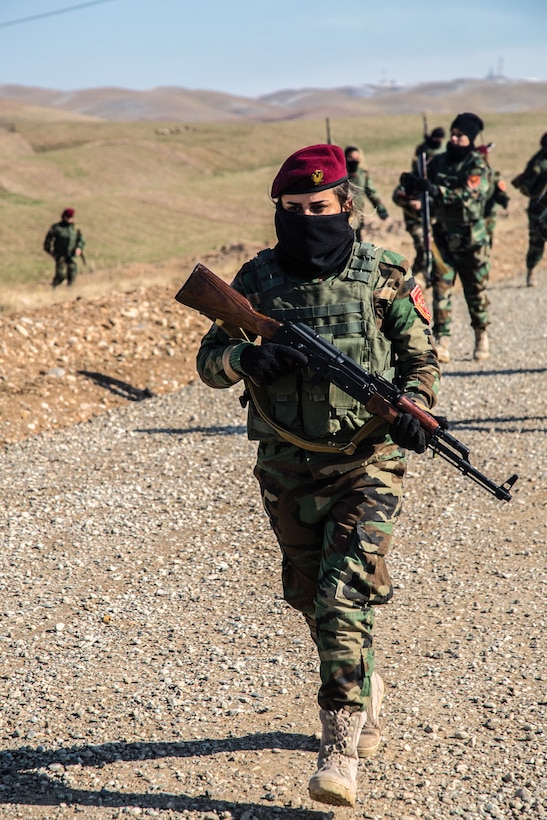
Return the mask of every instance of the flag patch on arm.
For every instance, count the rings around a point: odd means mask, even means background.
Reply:
[[[422,318],[428,323],[431,321],[431,314],[425,300],[423,292],[420,286],[417,283],[414,288],[410,291],[409,295],[415,309]]]

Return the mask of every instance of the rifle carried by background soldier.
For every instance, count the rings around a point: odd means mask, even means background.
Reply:
[[[393,423],[400,413],[410,413],[429,435],[428,447],[497,498],[506,501],[511,499],[510,489],[519,477],[514,475],[501,485],[496,484],[470,464],[468,448],[441,426],[438,419],[421,408],[402,393],[395,385],[378,375],[371,374],[323,338],[307,325],[299,322],[280,322],[255,311],[247,299],[199,262],[174,298],[181,303],[224,325],[227,331],[237,337],[246,336],[242,329],[273,343],[288,346],[305,354],[308,367],[315,371],[317,380],[325,379],[363,404],[368,411],[389,424]]]
[[[430,287],[433,265],[431,225],[430,193],[426,190],[420,191],[421,209],[424,250],[424,272],[426,287]],[[425,151],[423,151],[417,155],[417,165],[418,175],[420,179],[427,179],[427,157]]]

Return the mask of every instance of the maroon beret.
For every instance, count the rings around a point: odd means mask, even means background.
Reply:
[[[344,152],[339,146],[327,144],[320,144],[302,148],[287,158],[281,167],[272,184],[271,195],[274,199],[283,194],[306,194],[331,188],[345,181],[348,177]]]
[[[66,208],[62,213],[62,218],[71,218],[75,215],[75,210],[71,208]]]

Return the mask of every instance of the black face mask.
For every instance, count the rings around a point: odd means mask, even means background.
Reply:
[[[449,141],[446,148],[448,159],[451,163],[456,163],[461,161],[467,157],[469,153],[474,150],[474,146],[471,144],[467,146],[460,146],[453,143]]]
[[[348,160],[346,163],[346,167],[349,174],[354,173],[358,170],[359,166],[359,160]]]
[[[436,150],[440,148],[442,144],[442,139],[430,138],[429,137],[426,141],[429,148],[433,150]]]
[[[274,250],[277,259],[283,270],[290,275],[303,279],[313,279],[329,274],[335,274],[342,271],[349,257],[356,236],[349,224],[349,213],[345,212],[332,215],[310,216],[287,211],[279,203],[276,208],[275,223],[278,242]]]

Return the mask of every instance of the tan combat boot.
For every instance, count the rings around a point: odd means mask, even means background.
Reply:
[[[475,339],[474,360],[482,360],[488,358],[490,354],[489,351],[489,343],[486,328],[475,328]]]
[[[450,353],[449,349],[450,341],[450,337],[444,335],[437,338],[436,341],[436,346],[435,344],[438,360],[442,363],[446,363],[450,362]]]
[[[372,756],[377,750],[381,741],[382,731],[379,719],[379,714],[384,695],[384,683],[382,678],[377,671],[373,671],[371,678],[371,693],[369,705],[366,714],[366,719],[359,738],[357,749],[359,758],[367,758]]]
[[[536,282],[533,269],[529,269],[528,268],[527,273],[526,283],[528,287],[534,287],[536,284]]]
[[[366,717],[366,712],[349,712],[345,710],[332,711],[321,709],[320,716],[322,727],[322,735],[318,758],[318,769],[309,781],[309,795],[314,800],[332,805],[354,807],[356,798],[358,759],[357,745]]]

